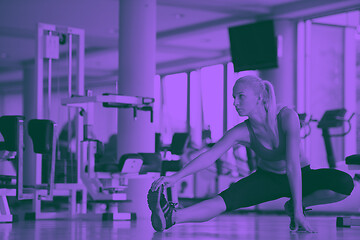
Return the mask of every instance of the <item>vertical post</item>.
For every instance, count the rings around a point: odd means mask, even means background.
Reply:
[[[78,36],[77,60],[77,65],[76,94],[82,96],[86,95],[85,94],[85,81],[84,77],[85,57],[85,31],[83,30],[78,30],[77,34]],[[76,119],[76,141],[77,147],[76,145],[77,151],[76,161],[77,163],[77,183],[81,182],[80,176],[82,169],[81,168],[85,166],[83,162],[80,162],[84,159],[81,159],[81,142],[84,138],[83,133],[83,129],[80,128],[80,126],[83,126],[84,121],[82,117],[80,117],[78,113],[75,119]]]
[[[186,73],[187,75],[187,116],[186,121],[187,131],[189,134],[189,135],[191,134],[190,117],[190,106],[191,108],[190,101],[191,101],[190,94],[190,87],[191,89],[190,82],[190,77],[191,73],[190,71]]]
[[[228,110],[227,104],[228,104],[227,98],[228,98],[227,94],[228,82],[228,72],[227,63],[224,63],[223,66],[223,79],[224,83],[223,96],[223,133],[225,133],[226,132],[228,127],[227,124],[228,120],[227,119],[228,113],[227,109]]]
[[[356,112],[356,51],[356,41],[355,37],[356,33],[356,29],[352,26],[347,26],[344,30],[344,106],[347,110],[349,115]],[[357,149],[356,142],[356,128],[357,130],[356,118],[351,120],[351,124],[353,131],[350,131],[349,134],[344,137],[344,156],[355,154]],[[360,19],[358,14],[357,18]],[[357,22],[359,25],[359,20]]]
[[[44,28],[42,24],[38,24],[35,65],[32,63],[23,64],[23,88],[24,114],[25,118],[24,125],[24,142],[25,146],[24,157],[24,175],[23,173],[24,181],[29,185],[41,184],[41,156],[33,152],[33,145],[30,137],[27,133],[27,125],[29,120],[34,119],[43,119],[43,57],[44,35]]]
[[[72,95],[72,34],[68,34],[68,84],[68,97],[70,98]],[[67,131],[68,133],[67,138],[67,142],[68,144],[67,149],[68,157],[70,161],[72,167],[70,168],[72,169],[74,160],[70,150],[71,148],[71,144],[72,132],[76,130],[72,129],[72,126],[73,128],[71,113],[71,109],[69,108],[67,109],[68,115],[68,122]],[[64,170],[65,182],[67,182],[68,178],[67,160],[65,160],[64,163]],[[72,170],[70,174],[74,173],[72,172]]]
[[[52,90],[52,58],[49,58],[48,61],[48,102],[46,118],[51,119],[51,108]],[[49,31],[49,36],[53,35],[52,34],[52,31]]]
[[[120,1],[119,22],[119,60],[118,93],[132,96],[153,97],[154,93],[155,59],[156,35],[156,1],[152,0],[129,0],[125,1]],[[149,152],[153,152],[155,144],[155,132],[154,125],[149,120],[148,112],[139,111],[137,120],[133,119],[132,109],[118,109],[118,153],[117,160],[122,155],[126,153]]]
[[[119,64],[118,93],[131,96],[154,97],[155,56],[156,40],[156,0],[125,0],[119,2]],[[137,121],[133,117],[132,109],[118,109],[117,160],[125,153],[153,152],[155,145],[155,129],[154,124],[149,121],[149,112],[138,111]],[[128,198],[132,200],[131,206],[137,209],[136,213],[138,218],[150,217],[150,212],[145,210],[147,207],[146,197],[142,198],[144,182],[140,180],[139,185],[129,186]]]

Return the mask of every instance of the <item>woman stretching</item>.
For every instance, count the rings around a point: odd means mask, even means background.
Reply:
[[[331,203],[343,200],[350,195],[354,187],[352,177],[344,172],[333,169],[321,169],[313,170],[305,158],[300,157],[300,125],[297,113],[288,107],[282,107],[278,112],[272,84],[255,76],[246,76],[238,79],[233,88],[234,106],[240,116],[248,116],[247,120],[228,130],[220,140],[210,149],[193,160],[181,170],[171,176],[161,177],[154,181],[148,195],[148,201],[149,207],[152,212],[151,219],[153,228],[157,231],[162,231],[171,227],[176,223],[201,222],[208,221],[224,212],[255,205],[284,197],[291,198],[284,205],[285,211],[290,218],[290,229],[295,231],[300,230],[311,232],[313,231],[304,215],[305,208],[309,206]],[[230,148],[237,143],[250,147],[260,159],[257,164],[257,171],[233,184],[228,188],[213,198],[183,209],[175,209],[174,205],[167,201],[163,193],[165,187],[171,186],[180,179],[210,166]]]

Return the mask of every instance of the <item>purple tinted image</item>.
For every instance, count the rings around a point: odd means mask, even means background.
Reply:
[[[69,210],[70,217],[85,214],[111,220],[138,220],[122,222],[113,221],[102,224],[97,221],[67,221],[60,232],[58,223],[30,224],[30,233],[40,239],[52,228],[55,238],[65,233],[70,238],[108,238],[148,239],[241,238],[247,239],[294,238],[282,232],[301,229],[312,233],[315,228],[326,238],[338,233],[329,218],[323,221],[306,217],[310,206],[317,213],[357,213],[359,202],[353,195],[354,183],[358,176],[348,169],[349,161],[356,165],[360,151],[360,91],[359,4],[354,1],[320,3],[288,0],[268,1],[182,1],[178,0],[96,1],[58,2],[38,0],[19,4],[7,1],[0,3],[0,115],[25,115],[24,129],[8,137],[2,131],[0,137],[0,167],[1,183],[8,184],[16,181],[19,158],[23,159],[24,186],[50,183],[46,198],[52,191],[50,185],[55,188],[54,194],[64,194],[70,199],[63,210],[57,198],[41,208],[41,197],[28,196],[35,204],[26,207],[37,219],[60,215]],[[33,118],[53,120],[56,124],[52,149],[56,153],[43,157],[34,153],[28,131],[28,121]],[[0,222],[8,222],[20,208],[7,199],[18,195],[1,187]],[[28,229],[22,225],[4,226],[0,230],[0,235],[7,239],[17,238],[16,232]],[[9,141],[23,139],[17,142],[17,152],[6,149]],[[260,212],[282,212],[284,216],[262,216]],[[243,213],[250,212],[256,215],[229,215],[238,210]],[[348,232],[340,232],[345,240]],[[54,157],[56,164],[49,164]]]

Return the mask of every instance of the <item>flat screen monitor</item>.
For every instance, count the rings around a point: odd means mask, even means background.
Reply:
[[[234,65],[234,71],[237,72],[247,70],[254,70],[272,68],[278,67],[277,42],[274,27],[274,23],[271,19],[266,21],[264,21],[228,28],[229,33],[232,61]]]

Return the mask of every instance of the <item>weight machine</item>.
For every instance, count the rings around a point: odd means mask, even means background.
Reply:
[[[137,116],[137,110],[150,111],[150,121],[153,122],[153,113],[152,106],[154,98],[128,96],[112,94],[105,94],[93,97],[89,91],[87,96],[75,96],[61,100],[62,105],[72,108],[76,108],[79,114],[83,119],[83,125],[76,126],[83,130],[83,138],[80,143],[81,147],[80,158],[80,176],[83,183],[84,183],[93,202],[98,203],[105,203],[110,206],[111,212],[103,214],[103,219],[122,220],[134,219],[134,214],[128,213],[118,213],[117,204],[124,202],[129,202],[124,191],[127,186],[127,182],[128,178],[137,174],[140,170],[142,163],[141,159],[133,158],[126,159],[125,165],[130,164],[132,168],[137,168],[131,176],[131,173],[122,171],[118,173],[98,172],[95,171],[95,155],[97,147],[97,140],[88,138],[88,134],[94,123],[94,104],[101,103],[104,107],[121,108],[133,108],[135,120]]]

